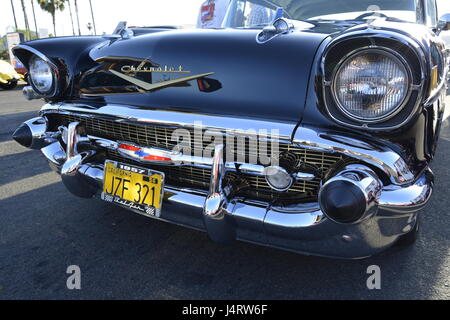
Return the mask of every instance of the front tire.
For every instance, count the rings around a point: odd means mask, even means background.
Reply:
[[[0,83],[0,88],[4,89],[5,90],[11,90],[15,88],[16,88],[16,87],[18,83],[17,81],[14,81],[10,82],[6,84],[4,84]]]

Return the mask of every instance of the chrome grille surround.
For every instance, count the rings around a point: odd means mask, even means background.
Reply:
[[[67,113],[51,113],[47,114],[50,126],[55,129],[59,126],[66,126],[72,122],[79,122],[85,126],[88,135],[90,135],[115,141],[125,141],[148,147],[156,147],[171,150],[176,147],[176,142],[171,141],[172,133],[180,127],[149,124],[139,124],[113,119],[107,119],[90,115]],[[252,193],[251,197],[262,198],[266,197],[275,198],[280,197],[298,199],[307,197],[312,198],[317,197],[322,178],[333,168],[350,158],[336,153],[316,151],[295,146],[285,142],[279,142],[279,154],[287,154],[294,155],[304,164],[314,167],[320,173],[317,178],[311,181],[297,181],[288,191],[281,193],[274,191],[267,183],[264,177],[248,175],[244,177],[249,187],[245,195]],[[149,167],[165,172],[168,180],[172,183],[194,188],[207,189],[209,185],[211,173],[210,169],[191,166],[158,166],[145,164],[125,158],[117,152],[112,150],[105,150],[104,158],[124,162],[133,162],[138,165]],[[247,143],[244,150],[237,144],[234,153],[245,153],[245,160],[256,155],[251,153]],[[191,145],[195,148],[199,143],[194,133],[191,129]],[[208,146],[211,142],[202,142],[202,148]],[[237,176],[233,173],[229,173],[230,180]]]

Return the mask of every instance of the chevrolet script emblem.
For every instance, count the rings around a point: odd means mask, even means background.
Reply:
[[[158,82],[152,83],[138,79],[130,74],[145,73],[155,73],[178,74],[188,74],[191,72],[184,69],[181,65],[177,67],[170,66],[166,65],[162,67],[160,66],[152,66],[148,67],[144,66],[148,63],[148,60],[144,60],[141,64],[136,67],[131,65],[123,65],[120,72],[112,69],[108,70],[113,74],[133,84],[146,91],[150,91],[186,82],[202,78],[213,75],[214,72],[205,73],[189,76],[180,77],[175,79],[166,80]]]

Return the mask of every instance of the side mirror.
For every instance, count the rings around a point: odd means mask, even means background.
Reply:
[[[438,34],[442,32],[442,31],[446,31],[450,30],[450,13],[447,13],[440,17],[437,28],[437,32]]]

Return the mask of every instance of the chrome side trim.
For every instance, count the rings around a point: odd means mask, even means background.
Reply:
[[[334,152],[346,155],[353,158],[357,159],[372,165],[382,170],[390,179],[393,184],[398,185],[403,185],[412,183],[414,176],[401,156],[391,150],[352,139],[347,137],[341,136],[335,134],[331,135],[324,134],[313,128],[299,127],[295,133],[293,143],[305,148],[308,147],[315,150]]]

